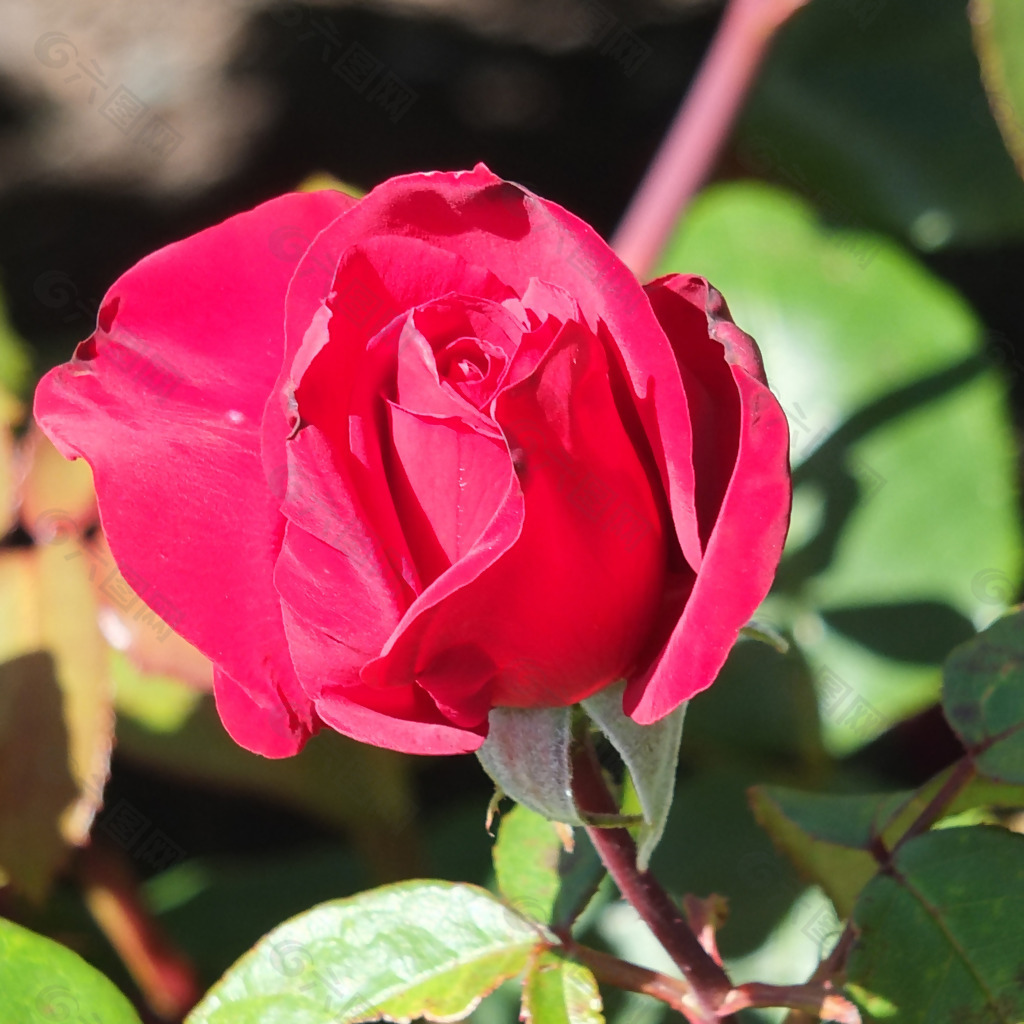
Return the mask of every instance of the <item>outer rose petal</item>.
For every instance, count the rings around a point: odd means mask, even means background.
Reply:
[[[658,720],[713,682],[740,630],[768,592],[777,566],[788,526],[791,496],[788,457],[789,443],[787,419],[765,382],[759,354],[753,340],[732,323],[720,294],[701,278],[672,274],[647,286],[667,333],[674,335],[678,351],[684,356],[691,346],[704,344],[700,335],[677,336],[681,327],[692,322],[681,305],[696,304],[704,313],[709,336],[719,345],[738,399],[738,440],[731,477],[715,519],[702,564],[679,621],[649,672],[629,682],[624,699],[625,711],[642,726]],[[710,372],[701,381],[706,388],[718,389],[722,377]],[[724,409],[736,407],[735,396],[718,393]],[[703,358],[695,364],[708,367]]]
[[[45,431],[66,457],[85,456],[94,470],[103,526],[124,577],[158,613],[219,666],[215,688],[226,725],[240,744],[272,757],[294,753],[319,725],[310,701],[299,686],[290,661],[272,572],[285,524],[265,483],[260,457],[258,425],[281,363],[285,293],[299,255],[282,250],[282,226],[310,238],[354,202],[338,192],[284,196],[150,255],[122,276],[105,296],[96,334],[78,347],[72,361],[48,373],[36,393],[36,415]],[[155,543],[154,523],[170,524]]]

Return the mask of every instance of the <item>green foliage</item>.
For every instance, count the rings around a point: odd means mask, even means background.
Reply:
[[[739,158],[748,169],[812,195],[824,215],[841,224],[861,224],[901,234],[927,250],[948,244],[966,245],[1020,238],[1024,230],[1024,192],[1003,147],[980,84],[964,0],[902,0],[895,2],[812,0],[781,33],[743,116],[737,147]],[[1015,0],[1005,0],[1003,8],[1017,8]]]
[[[992,781],[1024,786],[1024,613],[1017,613],[998,621],[983,634],[955,651],[946,665],[943,695],[943,707],[947,718],[968,751],[978,772]]]
[[[0,392],[5,390],[17,394],[23,394],[28,386],[30,378],[30,359],[25,344],[15,332],[7,318],[2,293],[0,293]]]
[[[699,198],[666,252],[660,269],[703,273],[727,296],[735,320],[758,339],[770,381],[791,421],[795,492],[793,525],[775,588],[763,616],[793,633],[815,671],[826,743],[836,753],[850,752],[939,696],[939,663],[952,646],[999,612],[1020,580],[1020,530],[1011,478],[1013,446],[1000,379],[980,357],[981,326],[965,303],[910,256],[882,236],[830,230],[797,198],[761,185],[739,184],[711,188]]]
[[[776,787],[757,787],[750,794],[757,818],[803,875],[823,887],[841,916],[852,918],[855,940],[846,970],[851,991],[872,1019],[903,1023],[968,1021],[1016,1022],[1024,1008],[1024,905],[1024,839],[1002,828],[977,825],[924,832],[933,823],[964,811],[1024,805],[1021,771],[1024,756],[1024,612],[1006,616],[952,653],[944,669],[943,709],[967,750],[961,762],[915,791],[880,795],[812,795]]]
[[[639,726],[624,714],[622,702],[625,684],[621,683],[605,689],[582,702],[583,707],[618,752],[629,773],[644,820],[637,830],[638,862],[642,869],[647,869],[652,854],[663,835],[673,796],[686,704],[682,705],[659,722],[647,727]]]
[[[906,1024],[964,1024],[969,1021],[1016,1024],[1024,1014],[1024,837],[996,828],[981,826],[940,831],[917,837],[897,851],[890,871],[877,877],[866,887],[852,915],[859,934],[848,964],[849,989],[872,1020]]]
[[[1015,159],[1019,170],[1024,174],[1024,9],[1014,0],[971,0],[970,11],[976,47],[981,63],[983,81],[989,97],[989,102],[1008,149]]]
[[[497,885],[500,891],[516,910],[540,922],[563,927],[571,925],[586,908],[604,876],[604,870],[588,840],[572,841],[572,849],[566,849],[565,840],[573,838],[569,830],[560,831],[551,821],[522,805],[518,805],[502,818],[493,854]]]
[[[0,917],[0,1006],[6,1021],[101,1021],[105,1024],[139,1024],[139,1019],[128,1001],[111,982],[68,948]]]
[[[101,803],[112,743],[112,684],[107,672],[107,648],[95,625],[96,603],[83,550],[72,544],[56,543],[32,549],[0,551],[0,868],[20,891],[37,901],[42,900],[71,846],[84,844],[93,818]]]
[[[420,1016],[439,1021],[460,1019],[503,981],[521,972],[546,938],[540,927],[515,913],[489,893],[474,886],[436,881],[413,881],[382,887],[351,898],[325,903],[276,928],[230,970],[187,1018],[187,1024],[267,1024],[278,1021],[332,1024],[378,1019],[409,1020]]]
[[[532,964],[524,982],[521,1020],[526,1024],[604,1024],[601,996],[595,979],[591,971],[582,965],[561,958],[548,952],[540,957]]]
[[[562,841],[554,824],[541,815],[522,805],[516,805],[508,814],[503,815],[493,853],[496,880],[499,890],[516,910],[542,923],[552,923],[560,884],[558,869],[560,854],[564,851]]]
[[[759,822],[806,879],[820,884],[841,916],[847,916],[862,888],[875,875],[877,864],[870,851],[873,840],[881,834],[882,827],[892,809],[894,798],[856,795],[840,797],[798,792],[777,787],[755,787],[751,792],[753,808]],[[897,802],[903,794],[896,794]]]

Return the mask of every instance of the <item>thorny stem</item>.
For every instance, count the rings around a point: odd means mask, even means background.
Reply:
[[[808,0],[729,0],[725,13],[702,64],[650,166],[611,241],[612,248],[641,280],[648,278],[676,220],[712,170],[777,29]]]
[[[627,901],[634,907],[687,979],[692,992],[693,1008],[701,1013],[692,1019],[696,1022],[718,1021],[717,1010],[733,987],[722,968],[705,951],[685,920],[680,910],[649,871],[639,871],[637,864],[637,848],[627,829],[586,826],[586,830],[600,858]],[[619,809],[607,788],[591,744],[586,740],[576,745],[572,764],[574,793],[581,810],[614,815]]]

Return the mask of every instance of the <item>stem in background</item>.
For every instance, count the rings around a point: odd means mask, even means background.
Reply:
[[[87,907],[101,930],[124,962],[150,1007],[161,1017],[177,1020],[198,1001],[200,991],[193,967],[185,955],[173,946],[143,902],[135,875],[121,851],[94,842],[79,853],[76,867]]]
[[[680,214],[712,170],[777,29],[808,0],[729,0],[723,18],[702,64],[650,166],[611,241],[612,247],[641,281],[648,278]]]
[[[943,815],[953,801],[975,778],[976,771],[972,758],[965,755],[954,767],[949,776],[938,791],[899,839],[889,853],[885,861],[885,867],[891,862],[895,854],[905,843],[929,830]]]
[[[686,922],[680,910],[649,871],[642,872],[637,869],[637,851],[633,838],[626,829],[587,826],[586,830],[600,858],[627,901],[634,907],[687,979],[692,992],[693,1009],[700,1014],[692,1018],[695,1022],[719,1020],[717,1010],[732,989],[732,984],[722,968],[708,955]],[[607,788],[591,744],[587,740],[576,745],[572,764],[574,793],[581,810],[614,815],[620,810]]]

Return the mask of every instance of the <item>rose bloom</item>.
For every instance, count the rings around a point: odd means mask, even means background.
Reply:
[[[376,746],[429,754],[466,752],[483,743],[492,707],[568,706],[625,677],[624,709],[638,724],[652,723],[713,682],[740,630],[769,589],[785,537],[790,501],[787,421],[765,382],[757,347],[731,320],[721,296],[701,277],[673,274],[642,286],[593,230],[572,214],[479,166],[471,172],[414,174],[388,180],[358,201],[336,191],[284,195],[142,259],[113,285],[101,305],[96,332],[39,384],[35,408],[41,426],[66,457],[86,457],[94,472],[103,527],[124,577],[162,617],[213,661],[216,703],[227,730],[244,747],[271,757],[293,754],[321,724]]]

